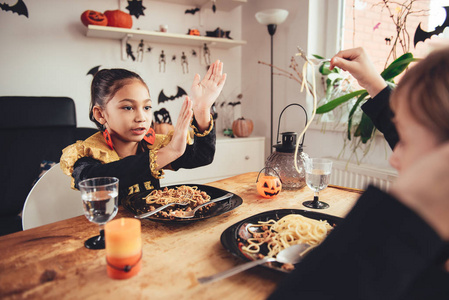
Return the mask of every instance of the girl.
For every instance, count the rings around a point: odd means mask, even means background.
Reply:
[[[215,129],[210,113],[210,108],[220,93],[226,81],[226,74],[222,73],[223,63],[217,60],[210,67],[205,77],[201,81],[199,74],[195,75],[190,94],[192,98],[186,97],[183,103],[174,132],[167,135],[156,135],[150,127],[152,119],[149,89],[140,76],[130,71],[122,69],[110,69],[100,70],[94,77],[91,87],[90,119],[96,124],[100,131],[84,141],[80,141],[65,148],[59,164],[66,175],[72,176],[72,188],[78,188],[78,183],[86,178],[112,176],[119,178],[120,182],[119,201],[127,195],[160,187],[159,179],[163,176],[163,169],[193,168],[210,164],[213,160],[215,149]],[[194,132],[194,144],[186,145],[189,138],[188,131],[189,123]]]
[[[390,97],[390,89],[373,67],[362,48],[340,51],[330,63],[350,72],[369,93],[372,98],[362,108],[370,116],[377,128],[381,130],[394,150],[389,163],[399,171],[398,177],[388,194],[373,186],[368,188],[345,219],[326,239],[321,245],[307,256],[300,265],[277,289],[269,299],[286,299],[298,297],[312,299],[448,299],[449,291],[449,198],[449,47],[434,52],[407,71]]]

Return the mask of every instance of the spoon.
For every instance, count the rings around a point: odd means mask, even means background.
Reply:
[[[277,254],[276,258],[265,257],[262,259],[251,261],[222,272],[209,276],[197,278],[199,283],[204,284],[213,282],[229,277],[246,270],[259,265],[269,262],[274,262],[295,264],[302,260],[304,252],[311,246],[307,244],[297,244],[284,249]]]

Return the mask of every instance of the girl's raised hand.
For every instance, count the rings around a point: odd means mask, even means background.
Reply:
[[[202,80],[199,74],[195,75],[190,94],[192,98],[194,115],[199,127],[200,131],[206,130],[209,126],[210,118],[210,109],[213,104],[222,90],[226,80],[227,74],[223,74],[223,63],[218,60],[209,67],[209,68],[205,76]]]
[[[184,154],[186,148],[187,138],[190,122],[193,115],[192,106],[192,102],[187,95],[184,101],[179,115],[174,130],[173,136],[169,144],[165,147],[161,148],[158,152],[157,161],[158,169],[162,168],[169,164]]]

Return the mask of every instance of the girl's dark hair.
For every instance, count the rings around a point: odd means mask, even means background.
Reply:
[[[91,99],[89,113],[89,117],[91,121],[93,121],[100,130],[104,129],[102,125],[94,118],[93,113],[93,107],[97,105],[104,109],[107,103],[113,98],[117,91],[127,84],[128,84],[130,80],[136,79],[140,81],[148,88],[146,84],[141,77],[137,74],[131,71],[124,69],[102,69],[96,73],[93,79],[91,86]]]
[[[435,133],[435,134],[441,141],[445,141],[449,139],[449,47],[434,51],[407,71],[400,81],[392,93],[391,104],[392,109],[396,110],[398,105],[398,101],[407,101],[407,106],[415,120]]]

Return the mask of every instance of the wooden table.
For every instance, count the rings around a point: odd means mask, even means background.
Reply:
[[[265,199],[257,195],[255,182],[258,173],[248,173],[208,184],[232,192],[243,198],[243,204],[231,212],[212,218],[188,224],[170,224],[158,223],[147,220],[142,220],[142,237],[143,247],[142,270],[137,276],[126,280],[112,280],[106,274],[105,250],[89,250],[84,247],[84,240],[98,233],[98,226],[81,216],[16,233],[0,237],[0,299],[180,299],[265,299],[273,290],[283,275],[269,269],[258,267],[223,280],[206,285],[198,285],[196,278],[228,269],[243,262],[225,250],[220,241],[220,234],[231,225],[247,217],[269,210],[285,208],[306,209],[301,204],[304,200],[313,198],[313,192],[307,186],[301,190],[291,191],[284,190],[275,199]],[[330,204],[330,208],[319,212],[344,217],[359,197],[359,192],[333,187],[329,187],[320,193],[320,197]],[[116,217],[132,217],[131,213],[121,207]]]

